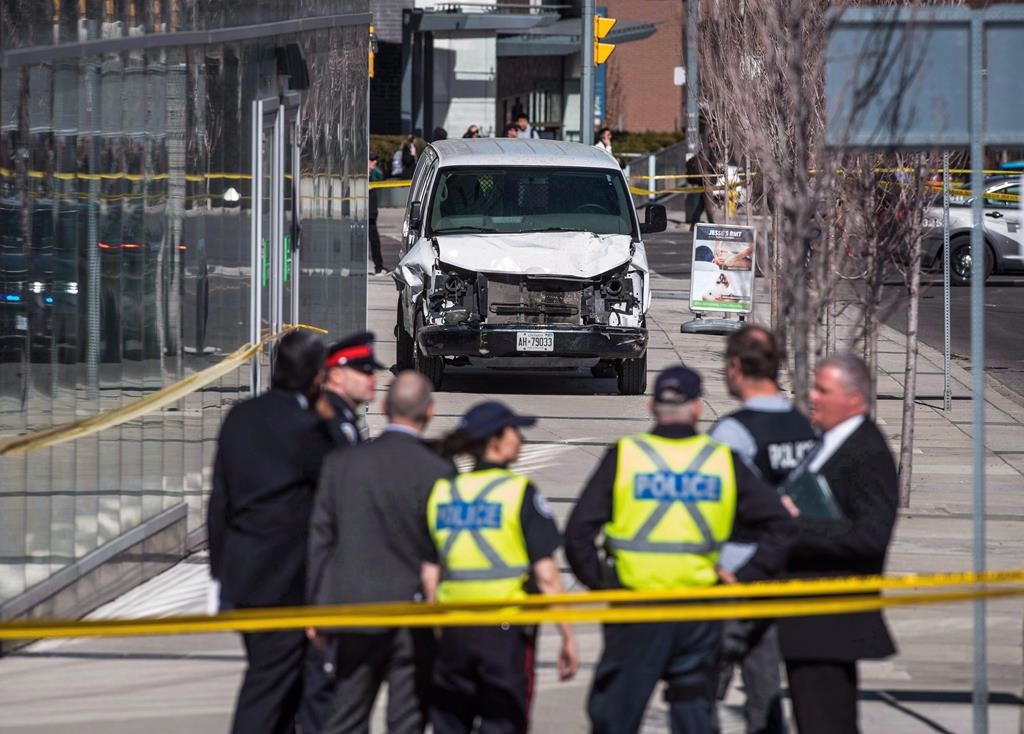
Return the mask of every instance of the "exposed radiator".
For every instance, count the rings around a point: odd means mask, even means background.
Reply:
[[[517,276],[489,276],[487,280],[487,303],[486,324],[566,324],[579,325],[583,323],[582,314],[583,288],[580,284],[524,278]]]

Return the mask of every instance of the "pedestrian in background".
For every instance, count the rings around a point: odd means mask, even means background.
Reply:
[[[427,559],[438,564],[426,566],[425,588],[441,602],[461,602],[481,600],[514,602],[532,592],[558,594],[564,591],[554,554],[562,543],[548,504],[528,478],[507,469],[518,458],[522,442],[521,429],[535,424],[535,418],[517,415],[501,402],[485,402],[472,407],[462,418],[458,428],[441,442],[441,453],[447,457],[470,455],[476,467],[470,472],[437,481],[430,495],[426,520],[434,541],[435,554]],[[528,729],[534,678],[536,628],[504,625],[500,627],[451,627],[443,629],[435,671],[431,718],[434,734],[468,734],[479,717],[481,734],[518,734]],[[578,668],[578,651],[571,626],[559,624],[563,641],[556,666],[562,681],[572,677]]]
[[[381,242],[377,226],[379,208],[377,190],[368,186],[368,237],[371,258],[374,265],[375,276],[385,272],[383,262],[381,250]],[[371,151],[368,161],[368,180],[370,184],[383,179],[383,174],[378,165],[378,155]]]
[[[374,334],[370,332],[358,332],[331,345],[324,363],[325,377],[323,388],[323,398],[318,407],[321,414],[327,421],[329,432],[336,446],[350,446],[359,443],[367,437],[367,431],[360,410],[374,398],[376,387],[376,372],[386,368],[375,359],[374,348]]]
[[[510,138],[515,138],[519,137],[519,128],[516,123],[509,123],[505,129],[505,137]]]
[[[817,436],[808,419],[781,394],[777,381],[784,354],[772,333],[760,326],[748,325],[729,335],[726,342],[725,375],[730,395],[742,401],[742,408],[721,418],[708,433],[712,438],[727,445],[773,488],[779,487],[817,443]],[[782,706],[781,667],[777,630],[772,620],[733,620],[724,622],[721,669],[718,692],[719,699],[724,698],[735,664],[740,666],[745,697],[743,710],[748,734],[781,734],[786,728]],[[734,573],[756,549],[752,539],[735,532],[732,539],[742,542],[726,543],[719,563]]]
[[[840,354],[822,361],[817,368],[811,393],[811,420],[823,433],[820,445],[809,458],[807,468],[826,480],[843,517],[834,519],[799,516],[800,535],[787,564],[789,577],[839,577],[882,574],[896,518],[898,490],[896,466],[884,436],[870,417],[871,374],[862,359],[850,354]],[[859,731],[857,660],[886,658],[896,651],[880,610],[871,612],[779,619],[780,648],[785,659],[790,696],[797,727],[801,734],[854,734]]]
[[[404,138],[400,151],[399,149],[401,168],[400,177],[406,179],[411,179],[414,173],[417,159],[417,154],[414,135],[410,134]]]
[[[688,157],[685,166],[687,186],[696,187],[701,187],[703,191],[689,195],[690,199],[687,205],[689,215],[687,220],[690,225],[690,232],[694,231],[696,224],[700,222],[702,214],[706,214],[708,223],[714,223],[714,207],[710,192],[710,185],[715,169],[715,160],[713,151],[706,147],[707,155],[700,151]]]
[[[318,336],[295,330],[281,339],[275,354],[270,391],[236,405],[226,417],[219,433],[207,522],[211,575],[220,585],[221,609],[304,605],[309,520],[318,475],[331,443],[324,426],[311,407],[321,387],[324,348]],[[242,634],[248,663],[234,713],[232,731],[237,734],[292,733],[302,697],[302,678],[306,639],[301,630]]]
[[[432,541],[424,522],[428,497],[436,480],[454,472],[454,467],[421,442],[421,435],[435,413],[430,381],[415,371],[403,371],[393,381],[382,406],[389,422],[377,439],[330,455],[323,468],[311,520],[308,595],[313,604],[330,605],[422,600],[421,559],[432,554]],[[331,734],[355,734],[368,731],[370,715],[382,682],[388,682],[387,725],[390,734],[417,734],[424,730],[435,646],[434,633],[429,629],[366,629],[308,632],[315,647],[333,649],[337,683],[331,712],[322,731]]]
[[[594,146],[595,147],[613,156],[612,143],[612,132],[610,128],[606,127],[602,127],[598,132],[597,141]]]
[[[479,126],[471,124],[463,135],[462,137],[465,139],[472,138],[478,138],[480,134]]]
[[[532,139],[541,137],[539,133],[530,123],[528,115],[523,111],[516,116],[517,135],[521,138]]]
[[[650,409],[657,426],[649,433],[626,437],[608,450],[586,485],[570,517],[566,531],[566,556],[577,578],[591,589],[625,588],[640,590],[711,586],[719,582],[749,581],[771,577],[781,570],[797,527],[777,495],[727,447],[694,430],[702,409],[700,376],[683,365],[664,370],[656,381]],[[604,649],[594,675],[587,708],[594,734],[624,734],[638,731],[650,696],[659,680],[666,681],[672,734],[709,734],[718,728],[714,709],[715,665],[719,652],[721,623],[714,621],[603,625]],[[735,526],[758,544],[750,560],[733,574],[718,567],[719,547],[732,536]],[[602,560],[594,543],[603,532],[607,557]]]
[[[434,142],[446,140],[448,136],[447,131],[439,126],[434,128],[431,138],[431,142]]]

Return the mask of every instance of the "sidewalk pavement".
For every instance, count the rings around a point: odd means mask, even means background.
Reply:
[[[226,732],[244,662],[236,635],[40,642],[21,655],[0,660],[0,709],[4,734],[75,734],[183,731],[199,734]],[[512,402],[517,410],[539,416],[516,468],[529,474],[550,502],[562,527],[580,490],[608,444],[620,436],[649,428],[645,396],[618,396],[614,380],[594,379],[588,373],[536,374],[462,368],[450,370],[437,400],[438,415],[430,434],[437,435],[452,428],[464,409],[488,397]],[[970,731],[972,606],[961,604],[891,610],[886,615],[901,651],[892,660],[861,664],[862,731],[894,734]],[[956,400],[951,417],[943,414],[940,400],[923,399],[917,418],[918,439],[911,510],[901,513],[887,568],[891,574],[968,570],[971,566],[969,400]],[[1021,531],[1024,408],[992,391],[987,406],[989,461],[988,565],[993,568],[1016,568],[1024,557],[1024,535]],[[722,337],[681,335],[678,326],[689,317],[685,302],[689,280],[653,275],[654,303],[649,319],[651,380],[665,367],[681,361],[703,372],[706,383],[706,428],[714,418],[735,408],[721,376]],[[559,684],[555,670],[558,636],[550,627],[541,632],[533,732],[588,732],[585,714],[586,693],[601,646],[599,628],[585,624],[578,629],[583,667],[575,681]],[[1017,732],[1020,714],[1023,599],[988,604],[988,676],[994,696],[990,711],[990,732]],[[206,580],[205,558],[197,555],[96,613],[105,616],[197,612],[205,608]],[[901,386],[902,337],[882,327],[879,420],[894,449],[898,446],[900,405]],[[370,278],[368,292],[368,326],[377,333],[381,361],[394,362],[394,285],[389,278]],[[739,681],[735,681],[721,712],[724,734],[742,733]],[[921,395],[941,395],[941,358],[923,351]],[[666,707],[657,692],[652,698],[642,733],[666,733]],[[393,245],[401,219],[382,209],[381,234]],[[956,368],[957,397],[968,396],[966,371]],[[370,412],[371,430],[378,431],[384,422],[377,399]],[[378,387],[378,399],[387,388],[388,375]],[[379,707],[374,731],[382,731]],[[567,586],[580,589],[566,573]]]

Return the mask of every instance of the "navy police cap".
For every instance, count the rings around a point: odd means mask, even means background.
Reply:
[[[682,404],[702,396],[702,380],[698,373],[682,365],[678,365],[667,369],[660,373],[655,383],[654,390],[654,402],[659,403],[671,403]]]
[[[496,401],[489,401],[475,405],[465,413],[458,424],[458,428],[467,432],[472,439],[479,440],[496,434],[507,427],[530,427],[536,424],[536,417],[518,415],[503,403]]]

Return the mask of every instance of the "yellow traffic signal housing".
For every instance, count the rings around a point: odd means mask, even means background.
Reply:
[[[611,30],[616,23],[616,19],[601,17],[594,17],[594,65],[597,66],[605,63],[615,49],[615,44],[600,43],[600,39],[604,38]]]
[[[369,36],[368,75],[370,79],[373,79],[375,75],[375,55],[378,50],[378,42],[374,26],[370,25],[369,28]]]

